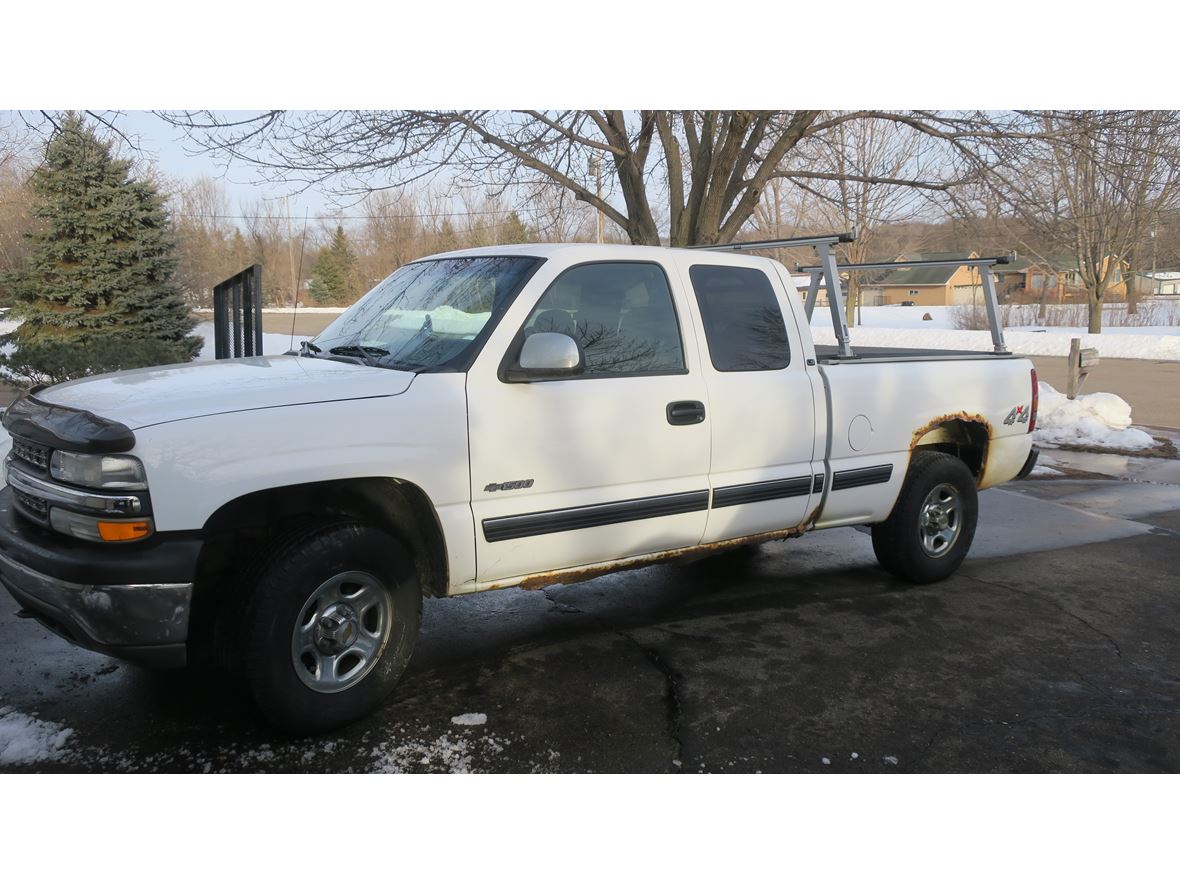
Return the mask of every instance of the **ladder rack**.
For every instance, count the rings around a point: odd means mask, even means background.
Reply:
[[[783,248],[814,247],[819,259],[818,265],[797,266],[797,272],[809,274],[810,280],[805,305],[805,314],[810,323],[821,282],[825,284],[837,346],[837,359],[855,359],[844,314],[844,296],[839,276],[840,271],[900,269],[920,267],[975,267],[979,270],[994,352],[1002,354],[1008,353],[1000,318],[994,279],[990,267],[1010,263],[1016,255],[982,258],[946,259],[838,264],[832,246],[856,241],[856,234],[855,230],[846,233],[688,247],[701,250],[739,252]]]
[[[994,352],[1004,354],[1008,353],[1000,320],[995,284],[990,268],[996,265],[1009,264],[1013,256],[998,256],[989,258],[976,258],[854,263],[839,265],[839,269],[847,271],[897,269],[921,267],[974,267],[979,268],[985,306],[987,311]],[[814,266],[797,266],[797,272],[810,274],[811,279],[805,304],[805,314],[810,322],[816,301],[821,277],[828,277],[829,306],[835,301],[840,303],[842,316],[843,294],[838,287],[833,289],[830,275],[822,262]],[[839,357],[852,356],[850,348],[847,352],[841,347]],[[833,300],[833,291],[838,293]]]

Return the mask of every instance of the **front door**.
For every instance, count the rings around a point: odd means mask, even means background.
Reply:
[[[487,347],[468,374],[468,405],[471,458],[472,507],[475,520],[478,581],[484,582],[626,558],[699,543],[708,513],[709,416],[695,420],[691,403],[704,405],[705,391],[695,353],[689,318],[675,308],[667,271],[661,263],[621,261],[575,265],[557,276],[533,307],[508,349],[518,349],[527,335],[538,331],[567,333],[581,345],[585,358],[585,373],[569,379],[510,384],[499,377],[502,359],[517,356]]]

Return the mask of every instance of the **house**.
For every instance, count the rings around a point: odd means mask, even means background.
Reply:
[[[1057,254],[1038,258],[1020,258],[1008,266],[1009,270],[1004,272],[1005,286],[1001,300],[1023,301],[1027,302],[1045,300],[1056,302],[1085,301],[1088,296],[1079,270],[1076,255]],[[1118,264],[1113,268],[1105,296],[1113,300],[1126,299],[1127,285],[1124,274],[1128,265],[1114,256],[1108,256],[1104,262],[1104,267],[1114,260]],[[1019,275],[1023,275],[1023,285],[1019,285]]]
[[[873,279],[862,281],[862,302],[869,304],[899,304],[910,302],[918,306],[942,306],[954,304],[982,303],[982,288],[978,269],[963,265],[955,266],[913,267],[887,271]],[[938,252],[909,254],[898,257],[897,261],[941,261],[979,257],[977,253]]]
[[[1148,290],[1151,294],[1160,295],[1180,295],[1180,271],[1158,271],[1154,273],[1147,273],[1140,275],[1148,284]]]

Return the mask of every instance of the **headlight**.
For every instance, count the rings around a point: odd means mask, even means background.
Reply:
[[[147,488],[146,477],[142,463],[136,458],[125,455],[97,455],[81,454],[60,450],[53,453],[50,464],[50,474],[54,478],[70,484],[87,488],[102,489],[141,490]]]

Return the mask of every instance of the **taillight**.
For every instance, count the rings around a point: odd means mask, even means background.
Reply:
[[[1037,372],[1034,367],[1031,371],[1031,383],[1032,387],[1031,400],[1031,406],[1027,432],[1031,433],[1035,430],[1039,400],[1039,389]]]

